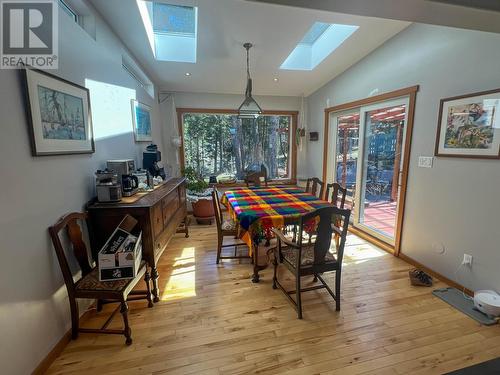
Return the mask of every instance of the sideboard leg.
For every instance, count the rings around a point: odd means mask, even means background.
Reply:
[[[159,294],[158,282],[159,274],[155,264],[155,266],[152,267],[151,274],[151,278],[153,286],[152,295],[153,293],[153,300],[155,303],[160,301]]]

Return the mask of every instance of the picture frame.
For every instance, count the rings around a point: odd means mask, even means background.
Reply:
[[[440,104],[435,147],[435,156],[442,157],[454,157],[484,159],[500,159],[500,89],[497,89],[441,99]]]
[[[24,83],[28,124],[32,156],[64,155],[69,154],[90,154],[95,152],[95,148],[91,114],[89,89],[46,72],[25,66],[22,70],[22,75]]]
[[[132,98],[131,103],[135,142],[151,142],[152,139],[151,107],[136,100]]]

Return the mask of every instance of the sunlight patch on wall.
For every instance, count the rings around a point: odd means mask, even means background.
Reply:
[[[107,138],[122,134],[133,133],[133,128],[131,110],[131,99],[136,99],[136,90],[103,82],[85,79],[85,86],[89,89],[90,93],[91,109],[94,135],[96,140]]]

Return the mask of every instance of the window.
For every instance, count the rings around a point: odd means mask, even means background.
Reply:
[[[293,144],[296,113],[267,114],[254,119],[239,119],[235,113],[197,113],[181,112],[184,160],[184,167],[192,167],[207,180],[212,176],[216,176],[219,183],[242,181],[248,171],[260,171],[263,165],[266,169],[269,180],[284,180],[295,179],[292,172],[295,155]]]
[[[154,2],[137,0],[137,4],[139,9],[152,51],[156,59],[162,61],[185,62],[196,63],[197,31],[197,7],[169,4],[161,2]]]
[[[74,22],[79,23],[79,19],[78,15],[65,1],[61,0],[59,0],[59,4],[62,10],[70,16],[74,21]]]
[[[319,22],[315,22],[280,67],[280,69],[291,70],[312,70],[337,48],[355,32],[360,27],[353,25],[331,24]]]

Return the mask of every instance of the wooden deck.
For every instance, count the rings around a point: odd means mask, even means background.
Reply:
[[[159,265],[162,301],[149,310],[143,302],[131,302],[130,320],[134,343],[127,347],[122,336],[82,334],[78,340],[71,342],[49,370],[50,374],[282,374],[440,374],[500,356],[500,326],[483,327],[430,294],[431,288],[410,287],[407,276],[408,264],[350,235],[346,255],[343,278],[342,311],[337,313],[327,291],[315,291],[304,294],[304,320],[297,320],[295,311],[280,291],[271,289],[271,269],[263,270],[261,284],[252,284],[250,280],[252,268],[247,261],[225,261],[219,266],[215,265],[216,232],[214,227],[192,227],[190,239],[178,234],[160,260]],[[101,312],[86,323],[95,324],[103,321]],[[117,317],[111,325],[118,326],[122,321]],[[288,277],[284,269],[281,277]]]

